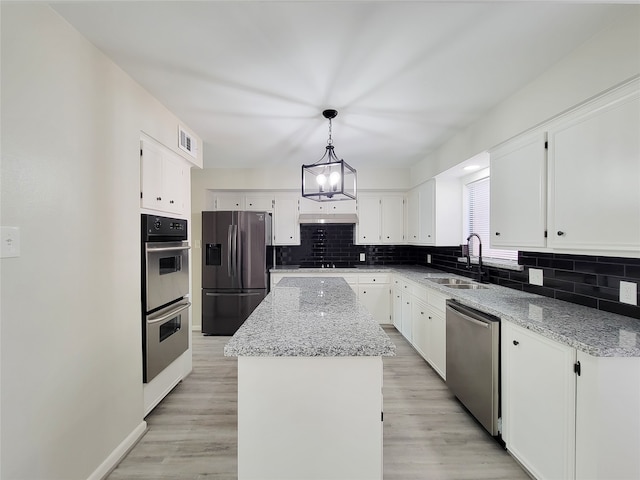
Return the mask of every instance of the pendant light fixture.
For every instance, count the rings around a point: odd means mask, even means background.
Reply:
[[[356,198],[356,171],[343,160],[339,160],[335,153],[332,141],[332,119],[336,117],[338,112],[331,109],[323,111],[323,116],[329,120],[329,135],[325,152],[322,158],[313,164],[302,166],[302,196],[317,201],[329,201],[350,200]]]

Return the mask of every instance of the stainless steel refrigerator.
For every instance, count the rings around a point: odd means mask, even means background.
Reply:
[[[273,264],[271,214],[266,212],[228,211],[204,211],[202,215],[202,244],[203,248],[202,269],[202,332],[206,335],[233,335],[242,324],[269,292],[269,270]]]

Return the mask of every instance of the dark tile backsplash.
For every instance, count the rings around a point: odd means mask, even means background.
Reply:
[[[606,311],[640,319],[640,306],[633,306],[619,302],[619,281],[640,282],[640,259],[533,252],[519,252],[518,263],[526,268],[521,272],[491,267],[486,268],[492,283]],[[276,247],[276,264],[281,265],[298,265],[317,268],[323,265],[347,266],[360,265],[426,265],[448,272],[473,278],[477,267],[470,272],[463,263],[456,261],[461,255],[460,246],[446,247],[425,247],[398,245],[353,245],[354,225],[342,224],[325,224],[321,225],[301,225],[301,245]],[[544,286],[529,285],[528,268],[538,268],[543,270]],[[366,261],[359,262],[359,253],[365,253]],[[431,255],[432,263],[427,264],[427,254]]]

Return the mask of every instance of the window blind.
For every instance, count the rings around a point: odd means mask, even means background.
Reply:
[[[510,260],[517,260],[518,255],[517,251],[496,249],[490,248],[490,177],[486,177],[466,185],[468,196],[468,216],[466,220],[467,236],[472,233],[476,233],[482,238],[483,252],[483,257]],[[475,237],[470,240],[473,256],[478,256],[479,252],[479,243]]]

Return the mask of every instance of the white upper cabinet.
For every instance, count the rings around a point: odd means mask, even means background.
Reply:
[[[273,210],[274,206],[274,196],[270,194],[246,194],[244,200],[245,210],[252,211],[265,211],[269,212]]]
[[[300,213],[307,214],[341,214],[356,213],[356,200],[351,200],[332,201],[320,202],[302,197],[300,199]]]
[[[357,235],[357,244],[400,244],[404,242],[404,194],[359,194],[357,202],[358,216]]]
[[[425,245],[448,246],[459,245],[462,241],[462,193],[460,181],[456,179],[443,179],[439,178],[429,180],[411,190],[407,197],[408,204],[407,209],[407,242],[413,245]]]
[[[548,130],[549,149],[548,153],[549,175],[548,245],[555,249],[640,257],[640,81],[635,81],[576,110],[555,122]]]
[[[167,148],[159,144],[143,139],[140,144],[141,174],[141,208],[155,210],[167,213],[183,215],[187,214],[186,209],[188,202],[190,176],[190,169],[187,162]]]
[[[278,194],[274,196],[273,234],[274,245],[300,245],[300,227],[298,222],[299,196],[296,192],[296,194]]]
[[[490,201],[491,247],[498,248],[544,247],[546,243],[545,233],[546,229],[546,132],[537,131],[512,140],[490,152],[490,169],[491,183]]]
[[[219,193],[216,197],[215,203],[216,207],[216,210],[226,211],[233,210],[231,211],[244,210],[245,208],[245,201],[243,193],[229,192],[225,193]]]

